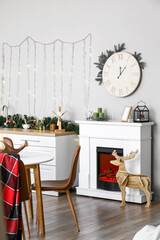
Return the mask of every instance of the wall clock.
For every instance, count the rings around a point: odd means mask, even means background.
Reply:
[[[123,42],[122,44],[118,44],[118,46],[114,45],[114,50],[106,50],[105,54],[103,51],[99,57],[99,58],[97,63],[94,63],[99,70],[98,74],[95,80],[99,82],[99,86],[103,82],[105,86],[109,93],[115,96],[120,97],[124,97],[129,95],[133,93],[137,88],[140,82],[141,78],[142,69],[146,66],[145,62],[140,61],[142,60],[141,53],[134,52],[134,54],[129,53],[124,51],[125,49],[125,45]]]
[[[123,97],[127,96],[131,94],[135,91],[139,84],[141,79],[141,70],[138,62],[136,58],[131,54],[127,52],[121,52],[123,51],[112,54],[105,63],[103,68],[102,75],[103,82],[105,86],[109,93],[115,96],[119,97]]]

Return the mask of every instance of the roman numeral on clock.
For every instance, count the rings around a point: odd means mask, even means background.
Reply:
[[[113,64],[116,60],[115,59],[115,58],[116,57],[112,57],[111,59]]]
[[[136,83],[132,81],[130,83],[133,88],[136,86]]]
[[[111,81],[109,80],[108,80],[104,82],[105,86],[108,87],[111,85]]]
[[[111,91],[114,95],[116,88],[113,86],[112,85]]]
[[[124,54],[120,53],[118,55],[118,60],[123,60],[123,55]]]
[[[129,88],[127,86],[126,88],[125,91],[126,89],[126,94],[129,94],[130,92]]]
[[[119,89],[119,96],[122,96],[123,94],[123,90],[121,89]]]
[[[109,73],[104,71],[103,74],[103,76],[109,76]]]
[[[131,67],[133,67],[137,65],[137,62],[133,62],[135,63],[131,64]]]
[[[133,74],[132,72],[133,76],[138,76],[139,74],[139,72],[133,72]]]

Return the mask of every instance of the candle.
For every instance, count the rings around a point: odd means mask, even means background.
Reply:
[[[98,108],[98,113],[102,113],[102,108]]]
[[[97,119],[99,117],[99,113],[95,112],[93,114],[93,119]]]
[[[100,112],[102,113],[99,113],[99,118],[104,118],[104,113]]]

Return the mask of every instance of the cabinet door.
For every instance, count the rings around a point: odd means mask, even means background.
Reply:
[[[16,134],[12,134],[12,135],[11,137],[11,133],[10,135],[12,140],[14,144],[22,145],[26,139],[28,142],[29,146],[34,146],[50,148],[51,147],[55,147],[56,143],[55,142],[55,137],[41,136],[26,135]]]

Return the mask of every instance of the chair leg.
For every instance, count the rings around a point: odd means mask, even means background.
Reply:
[[[28,236],[30,238],[31,238],[30,233],[29,224],[28,220],[28,216],[26,206],[25,200],[23,203],[25,216],[27,226]]]
[[[32,192],[31,190],[31,195],[29,200],[28,200],[29,214],[30,218],[33,218],[33,207],[32,196]],[[27,182],[29,189],[31,189],[30,186],[31,186],[31,182],[30,169],[26,169]]]
[[[22,221],[22,232],[23,240],[25,240],[25,234],[23,222],[23,218]]]
[[[36,203],[36,218],[37,230],[38,234],[39,232],[39,223],[38,212],[38,208]]]
[[[69,190],[67,188],[66,192],[69,203],[71,208],[74,219],[78,230],[79,233],[80,231],[79,227],[78,222],[75,211],[71,198]]]

